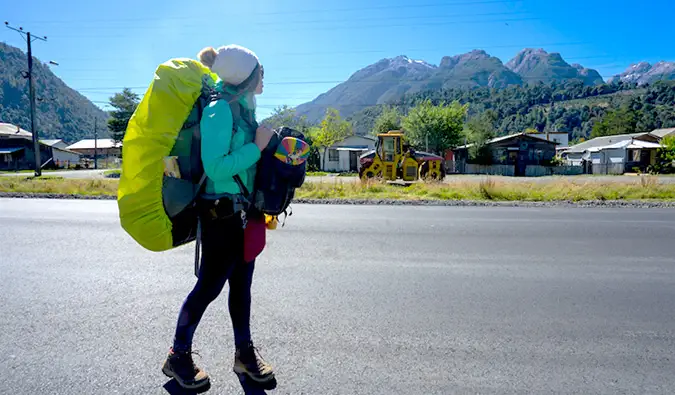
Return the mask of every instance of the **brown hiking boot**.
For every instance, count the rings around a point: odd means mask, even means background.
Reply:
[[[274,373],[271,365],[265,362],[258,351],[251,342],[249,344],[242,348],[237,348],[235,353],[234,372],[238,374],[244,374],[257,383],[264,384],[268,383],[275,379]]]
[[[165,375],[176,380],[181,387],[192,390],[201,388],[205,386],[209,385],[209,377],[205,372],[196,366],[192,358],[192,351],[182,352],[174,352],[172,348],[163,366],[162,371]]]

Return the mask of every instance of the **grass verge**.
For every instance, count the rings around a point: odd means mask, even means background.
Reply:
[[[549,183],[499,181],[492,178],[484,178],[480,180],[466,180],[447,183],[420,183],[407,186],[393,184],[329,181],[331,182],[307,182],[296,192],[296,197],[302,199],[399,200],[422,201],[448,200],[517,201],[540,202],[569,201],[575,202],[605,200],[675,200],[675,184],[659,184],[657,179],[650,177],[641,177],[632,182],[613,182],[601,183],[597,182],[579,183],[563,179]],[[0,192],[58,194],[96,196],[116,196],[118,180],[114,179],[92,180],[65,179],[57,177],[0,177]]]
[[[97,196],[103,195],[112,196],[116,196],[118,183],[118,180],[106,180],[94,179],[90,180],[66,179],[59,177],[42,177],[38,178],[30,177],[0,177],[0,192],[29,193],[60,194],[74,195]]]
[[[675,184],[660,184],[654,179],[644,177],[630,183],[609,182],[605,183],[590,182],[583,184],[562,180],[550,183],[522,182],[507,182],[486,178],[479,181],[475,180],[460,181],[449,183],[420,183],[406,186],[376,183],[307,183],[297,193],[298,198],[313,199],[358,199],[419,200],[479,200],[502,201],[572,201],[609,200],[675,200]]]

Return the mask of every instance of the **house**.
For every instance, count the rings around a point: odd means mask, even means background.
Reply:
[[[41,140],[41,143],[50,147],[51,147],[51,156],[54,163],[55,167],[60,168],[69,168],[76,165],[80,162],[80,154],[76,152],[67,149],[67,144],[60,139],[55,139],[53,140]]]
[[[620,135],[598,137],[571,147],[562,154],[563,159],[571,166],[583,166],[587,174],[622,174],[636,170],[645,171],[649,165],[654,164],[656,160],[656,152],[660,146],[660,137],[651,133],[636,133]]]
[[[95,155],[99,160],[99,164],[102,159],[103,161],[104,168],[111,164],[119,165],[122,147],[122,144],[111,139],[83,139],[67,147],[68,150],[76,152],[81,155],[84,160],[88,164],[93,161]]]
[[[35,149],[31,133],[15,125],[6,123],[0,123],[0,170],[26,170],[33,169],[35,165]],[[42,167],[54,167],[52,152],[52,148],[49,146],[40,142],[38,146],[40,151],[40,159]]]
[[[336,172],[358,172],[360,168],[360,156],[365,153],[375,149],[376,140],[372,138],[363,136],[359,136],[353,135],[331,146],[326,150],[320,151],[321,161],[321,167],[323,171]]]
[[[525,169],[529,166],[542,166],[548,164],[549,161],[555,157],[557,142],[536,137],[532,134],[520,133],[496,138],[489,140],[486,144],[491,156],[491,165],[509,167],[511,171],[501,173],[507,175],[524,176],[528,174]],[[468,172],[466,164],[470,162],[469,151],[474,144],[468,144],[456,148],[452,150],[455,164],[459,164],[460,172]],[[461,171],[462,167],[465,167],[465,171]]]

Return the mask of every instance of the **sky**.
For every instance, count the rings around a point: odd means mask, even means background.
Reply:
[[[482,49],[506,62],[523,48],[542,48],[550,52],[559,52],[569,62],[597,69],[605,79],[640,61],[675,61],[675,30],[672,26],[675,2],[671,0],[644,0],[640,2],[620,0],[473,0],[375,0],[299,0],[195,1],[191,6],[187,0],[120,0],[113,2],[96,2],[89,0],[33,0],[28,7],[21,1],[0,0],[0,19],[49,40],[33,42],[33,54],[43,62],[54,61],[60,64],[51,68],[63,81],[105,109],[110,96],[124,87],[130,87],[141,95],[150,83],[157,65],[171,58],[180,57],[196,58],[198,51],[206,46],[243,45],[257,53],[265,69],[265,90],[258,100],[258,117],[264,118],[280,105],[294,106],[309,101],[346,79],[357,70],[384,58],[404,55],[438,65],[442,57]],[[18,33],[4,27],[0,32],[0,40],[25,51],[26,45]]]

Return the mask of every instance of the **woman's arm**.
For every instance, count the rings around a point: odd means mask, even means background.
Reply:
[[[228,153],[232,141],[233,119],[229,105],[226,101],[220,100],[206,107],[200,124],[201,130],[201,155],[205,173],[210,178],[214,180],[227,180],[255,164],[259,159],[261,154],[259,149],[255,143],[248,143],[236,150]]]

